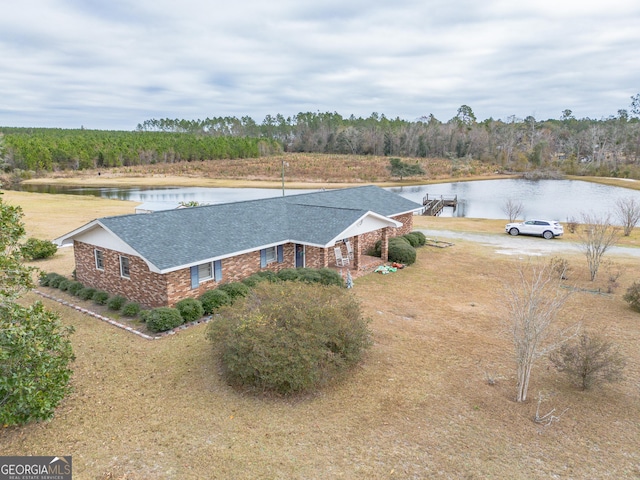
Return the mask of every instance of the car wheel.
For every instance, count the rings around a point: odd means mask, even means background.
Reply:
[[[554,236],[552,232],[550,231],[546,231],[543,233],[543,237],[548,240],[553,238]]]
[[[519,230],[516,228],[512,228],[509,230],[509,234],[513,236],[517,236],[519,234]]]

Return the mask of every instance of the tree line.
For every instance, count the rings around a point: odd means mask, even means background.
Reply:
[[[12,128],[0,127],[0,162],[4,171],[24,170],[41,171],[66,170],[76,170],[177,162],[235,158],[253,158],[281,151],[281,147],[276,141],[260,137],[232,136],[213,136],[172,132],[112,131],[72,129],[24,128]]]
[[[523,119],[512,116],[505,120],[477,120],[471,107],[462,104],[453,118],[447,121],[440,121],[432,115],[409,121],[398,118],[392,119],[374,112],[367,118],[351,116],[347,118],[337,113],[306,112],[290,117],[267,115],[259,125],[251,117],[215,117],[202,120],[167,119],[149,119],[137,126],[137,131],[178,132],[214,136],[243,136],[267,138],[278,141],[285,151],[389,156],[423,158],[470,158],[498,164],[507,169],[522,171],[527,169],[554,168],[568,173],[631,177],[640,178],[640,93],[632,98],[630,110],[623,109],[604,119],[576,118],[571,110],[563,110],[560,119],[538,120],[531,115]]]
[[[462,105],[453,118],[443,122],[430,115],[411,121],[398,118],[392,119],[374,112],[367,118],[351,116],[345,117],[335,112],[303,112],[291,117],[267,115],[260,124],[247,115],[240,118],[229,116],[194,120],[178,119],[150,119],[138,124],[134,132],[83,130],[0,128],[0,158],[6,171],[15,168],[33,170],[76,169],[215,159],[256,157],[279,151],[365,155],[418,158],[469,158],[495,164],[506,170],[517,171],[553,169],[567,173],[640,178],[640,93],[632,97],[629,110],[621,109],[615,114],[603,119],[575,118],[571,110],[563,110],[560,119],[539,120],[534,117],[478,120],[470,106]]]

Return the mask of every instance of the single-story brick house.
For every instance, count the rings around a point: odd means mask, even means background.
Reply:
[[[261,270],[278,271],[285,268],[304,267],[319,268],[336,266],[334,248],[339,247],[346,256],[345,241],[349,241],[353,251],[352,268],[360,268],[362,255],[378,240],[382,240],[383,260],[387,258],[388,238],[410,232],[413,226],[413,214],[423,206],[374,185],[296,195],[161,211],[144,215],[136,214],[99,218],[53,241],[59,246],[73,244],[77,279],[85,285],[119,295],[148,307],[169,306],[184,298],[195,298],[225,282],[239,281]]]

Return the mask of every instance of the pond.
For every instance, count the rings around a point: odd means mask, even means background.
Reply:
[[[616,201],[632,197],[640,204],[640,191],[575,180],[540,180],[503,179],[499,180],[460,182],[387,188],[388,190],[421,204],[424,196],[457,196],[458,204],[456,209],[448,207],[443,210],[442,216],[476,218],[505,219],[504,204],[510,199],[523,204],[522,218],[538,217],[558,220],[564,222],[571,218],[579,218],[583,212],[598,215],[614,214]],[[150,188],[104,188],[64,187],[53,185],[25,185],[23,190],[43,193],[89,195],[139,202],[186,202],[195,201],[206,204],[211,204],[282,196],[282,189],[246,188],[206,188],[202,187]],[[286,189],[285,195],[294,195],[318,190],[300,190]]]

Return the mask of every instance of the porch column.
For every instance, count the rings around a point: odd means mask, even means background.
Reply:
[[[385,227],[382,231],[381,248],[381,258],[383,262],[387,262],[388,260],[388,255],[389,233],[389,227]]]
[[[360,247],[359,236],[355,236],[354,238],[353,236],[353,251],[354,259],[353,257],[354,267],[356,271],[360,269],[361,257]]]

